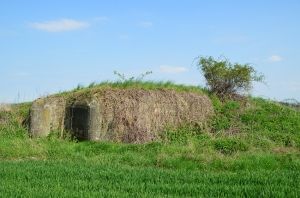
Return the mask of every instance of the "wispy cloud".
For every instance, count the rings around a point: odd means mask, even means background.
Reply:
[[[153,25],[154,24],[150,21],[143,21],[139,23],[139,26],[143,28],[151,28]]]
[[[32,28],[44,31],[51,32],[59,32],[70,31],[74,30],[83,29],[89,27],[90,25],[88,22],[80,21],[72,19],[59,19],[61,20],[48,21],[42,22],[38,22],[30,23],[30,25]]]
[[[268,60],[270,62],[279,62],[283,60],[283,58],[281,56],[277,55],[273,55],[269,57]]]
[[[170,73],[174,74],[181,73],[188,71],[188,69],[184,67],[179,66],[175,66],[161,65],[160,68],[160,72],[163,73]]]

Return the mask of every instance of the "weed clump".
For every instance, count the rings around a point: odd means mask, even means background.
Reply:
[[[230,155],[238,151],[247,151],[249,146],[240,140],[236,139],[219,139],[214,142],[214,148],[222,153],[226,155]]]

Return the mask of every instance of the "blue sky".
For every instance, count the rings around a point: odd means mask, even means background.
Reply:
[[[267,85],[255,85],[252,94],[258,96],[280,100],[291,98],[300,99],[300,35],[300,1],[259,0],[245,1],[205,1],[195,0],[177,1],[165,0],[139,1],[61,0],[37,1],[2,0],[0,4],[0,102],[18,102],[30,100],[53,93],[73,88],[80,84],[86,85],[94,81],[114,80],[118,78],[112,73],[115,70],[128,76],[137,75],[146,71],[153,71],[152,75],[148,76],[146,80],[169,80],[179,83],[199,85],[205,85],[205,81],[193,63],[194,58],[198,56],[225,56],[233,62],[250,63],[260,72],[265,74]]]

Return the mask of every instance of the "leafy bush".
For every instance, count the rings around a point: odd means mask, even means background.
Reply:
[[[205,58],[200,56],[198,64],[198,69],[202,71],[207,82],[207,85],[210,91],[216,94],[221,98],[228,97],[233,97],[245,92],[249,91],[252,87],[252,82],[262,82],[264,77],[261,75],[257,75],[257,73],[251,65],[247,64],[231,63],[226,59],[220,60],[216,60],[212,57]]]

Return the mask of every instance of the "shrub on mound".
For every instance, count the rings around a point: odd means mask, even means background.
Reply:
[[[200,57],[198,64],[198,69],[201,70],[207,82],[207,86],[211,92],[216,94],[222,98],[235,97],[239,94],[249,91],[252,87],[252,82],[263,82],[263,75],[258,75],[254,68],[248,64],[231,63],[227,59],[223,59],[217,60],[212,57],[204,58],[206,57]]]

